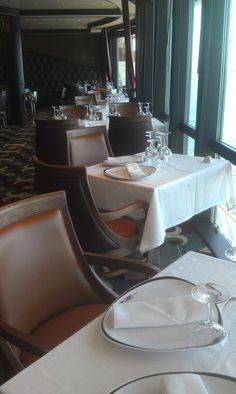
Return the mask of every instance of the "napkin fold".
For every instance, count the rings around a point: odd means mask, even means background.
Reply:
[[[124,164],[129,163],[134,163],[139,162],[143,160],[143,158],[142,154],[138,154],[136,155],[130,155],[113,157],[107,156],[109,157],[105,160],[103,162],[104,165]]]
[[[137,163],[128,163],[125,165],[129,176],[132,178],[137,178],[142,177],[146,175],[145,173]]]
[[[144,302],[133,302],[115,303],[112,308],[113,318],[113,328],[122,328],[149,327],[179,325],[194,322],[205,320],[207,319],[207,305],[199,302],[197,300],[193,299],[191,295],[184,295],[182,296],[170,297],[157,300],[152,300]]]
[[[170,374],[161,376],[161,378],[158,392],[165,394],[207,394],[208,391],[200,375],[196,374]]]

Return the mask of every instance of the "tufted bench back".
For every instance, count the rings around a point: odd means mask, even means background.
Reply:
[[[96,66],[83,66],[76,64],[67,62],[57,58],[48,55],[30,52],[24,52],[23,56],[24,64],[25,84],[32,90],[36,90],[38,93],[38,104],[42,106],[55,105],[59,105],[62,91],[66,84],[66,83],[80,81],[83,83],[86,81],[98,81],[102,83],[102,67]]]

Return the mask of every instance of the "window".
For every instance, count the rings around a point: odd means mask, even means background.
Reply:
[[[126,53],[125,38],[123,37],[118,37],[117,40],[117,52],[118,50],[117,57],[118,76],[117,80],[118,86],[126,86]],[[135,71],[135,52],[136,48],[135,43],[136,45],[135,35],[131,35],[131,46],[134,69]]]
[[[194,5],[193,15],[193,19],[191,25],[193,26],[192,30],[191,51],[191,55],[189,69],[190,73],[189,74],[189,84],[188,82],[189,90],[187,96],[188,100],[187,111],[187,116],[186,123],[194,128],[196,125],[196,115],[197,105],[198,83],[198,71],[199,49],[200,40],[201,18],[201,0],[195,0]]]
[[[229,14],[229,26],[228,41],[226,57],[226,68],[224,83],[225,90],[224,101],[224,108],[222,116],[222,122],[221,141],[235,148],[236,148],[236,127],[235,104],[236,82],[236,53],[235,48],[236,26],[235,22],[236,18],[236,2],[235,0],[231,2],[231,8]]]

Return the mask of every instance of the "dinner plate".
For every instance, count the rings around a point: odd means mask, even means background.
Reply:
[[[198,322],[165,326],[138,328],[140,327],[130,328],[113,328],[113,317],[112,308],[115,303],[134,301],[145,301],[162,298],[179,296],[190,295],[194,284],[182,279],[174,277],[157,277],[144,282],[140,285],[135,286],[116,300],[108,309],[105,314],[102,321],[102,331],[106,338],[119,345],[131,348],[153,351],[164,351],[188,349],[209,346],[218,343],[220,340],[216,335],[214,331],[207,327],[201,332],[197,331]],[[212,305],[211,309],[212,319],[221,324],[222,322],[220,311],[216,305]]]
[[[133,155],[127,155],[116,157],[112,157],[105,160],[102,163],[104,166],[115,167],[124,165],[128,163],[143,163],[145,160],[144,154],[135,154]]]
[[[178,372],[180,373],[168,373],[145,376],[123,384],[108,393],[109,394],[161,394],[167,392],[170,394],[185,394],[189,393],[194,394],[202,394],[206,393],[213,394],[235,394],[236,390],[236,379],[228,376],[218,374],[202,373]],[[164,388],[169,379],[170,384],[169,390],[165,392]]]
[[[135,181],[145,179],[150,176],[154,174],[157,170],[155,167],[151,166],[139,165],[141,170],[146,174],[144,176],[136,177],[132,177],[128,176],[128,174],[127,170],[125,166],[114,167],[110,168],[104,170],[104,174],[109,177],[115,179],[129,181]]]

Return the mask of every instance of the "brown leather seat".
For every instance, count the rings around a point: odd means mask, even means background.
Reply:
[[[152,130],[152,123],[150,115],[137,115],[135,116],[109,116],[109,126],[108,135],[110,143],[114,156],[117,156],[133,154],[145,151],[147,144],[147,139],[144,131]]]
[[[128,116],[133,117],[137,116],[138,112],[138,106],[137,102],[133,102],[121,103],[117,102],[116,104],[117,108],[117,112],[122,116]],[[112,107],[112,104],[111,105]]]
[[[76,130],[69,130],[66,132],[67,136],[68,152],[68,164],[80,166],[87,166],[96,164],[100,163],[104,160],[109,156],[113,156],[108,137],[107,131],[105,126],[93,126],[95,127],[80,128]]]
[[[42,160],[48,163],[61,164],[68,164],[67,149],[67,143],[66,130],[78,128],[78,117],[73,119],[58,120],[48,119],[49,120],[41,119],[35,119],[36,128],[35,135],[35,147],[36,155]]]
[[[29,352],[39,357],[85,325],[104,311],[117,295],[101,281],[90,266],[100,265],[115,266],[116,260],[103,256],[83,253],[73,228],[66,203],[65,192],[61,191],[34,197],[2,207],[0,211],[0,316],[0,350],[11,367],[11,373],[15,373],[21,370],[36,358],[29,356]],[[117,266],[141,270],[152,275],[157,271],[147,265],[136,262],[117,260]]]

